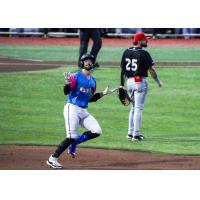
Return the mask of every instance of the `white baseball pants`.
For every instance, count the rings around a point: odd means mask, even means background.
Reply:
[[[65,126],[66,130],[67,138],[77,138],[78,136],[79,125],[92,132],[93,133],[102,134],[102,131],[100,126],[96,119],[86,110],[88,109],[84,109],[73,104],[67,103],[64,107],[64,112]]]

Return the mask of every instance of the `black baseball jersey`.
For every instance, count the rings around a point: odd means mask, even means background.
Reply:
[[[125,50],[122,57],[121,62],[121,85],[124,85],[124,76],[128,78],[133,77],[137,75],[144,77],[147,77],[148,75],[148,69],[154,65],[154,62],[151,57],[149,53],[141,48],[142,47],[132,47],[130,48]]]

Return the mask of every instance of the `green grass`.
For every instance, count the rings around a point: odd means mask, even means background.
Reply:
[[[10,56],[18,58],[43,60],[54,61],[77,61],[78,55],[78,47],[72,47],[66,46],[68,47],[50,46],[52,47],[44,46],[12,46],[0,45],[0,56]],[[200,48],[196,47],[149,47],[148,50],[151,54],[154,60],[158,62],[200,62]],[[99,62],[104,62],[111,61],[120,62],[122,53],[125,49],[125,47],[105,47],[103,46],[99,54],[98,58]]]
[[[192,69],[177,68],[173,69],[161,68],[157,71],[164,84],[164,88],[159,88],[150,77],[149,80],[149,93],[143,114],[142,132],[145,136],[146,140],[140,143],[127,141],[125,137],[127,133],[128,117],[129,107],[125,107],[120,104],[116,94],[107,96],[95,103],[91,103],[88,111],[97,119],[101,126],[103,131],[103,135],[96,139],[87,142],[80,145],[84,147],[105,148],[157,152],[175,154],[200,155],[200,125],[199,121],[200,117],[200,103],[199,80],[200,68],[190,68]],[[46,145],[57,145],[65,136],[65,131],[63,113],[63,108],[66,101],[67,97],[63,95],[63,72],[67,70],[74,71],[74,68],[64,68],[36,72],[4,73],[0,73],[0,144],[23,144]],[[118,68],[101,68],[94,71],[97,81],[97,91],[102,91],[108,83],[112,87],[119,86],[119,76],[120,72]],[[38,59],[39,54],[34,57]]]

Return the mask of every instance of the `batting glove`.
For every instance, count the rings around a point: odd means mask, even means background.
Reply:
[[[102,93],[103,95],[107,95],[112,93],[118,90],[118,88],[111,88],[108,86],[107,86]]]
[[[65,72],[64,77],[65,75],[66,84],[70,84],[71,82],[71,73],[69,72]]]
[[[109,91],[109,86],[107,86],[102,93],[103,95],[107,95]]]

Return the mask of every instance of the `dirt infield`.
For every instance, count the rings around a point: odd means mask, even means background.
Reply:
[[[72,66],[76,66],[77,63],[73,62],[69,62],[55,61],[56,62],[50,61],[42,61],[28,60],[4,57],[0,57],[0,73],[3,72],[8,72],[27,71],[35,71],[48,69],[52,69],[56,68],[61,67],[64,65]],[[157,67],[166,67],[170,68],[175,67],[190,67],[188,68],[195,67],[199,67],[200,65],[200,63],[188,63],[164,62],[156,63],[157,65]],[[105,67],[109,66],[118,67],[120,63],[114,62],[101,62],[101,67]]]
[[[76,170],[80,169],[85,170],[95,170],[93,169],[102,170],[130,170],[163,169],[200,169],[200,156],[179,156],[137,152],[130,151],[108,150],[96,149],[80,148],[78,151],[78,155],[76,159],[73,159],[65,154],[62,155],[60,159],[61,163],[65,166],[65,169]],[[56,147],[38,146],[34,146],[0,145],[0,170],[45,170],[50,168],[46,164],[46,160]],[[0,72],[22,71],[46,69],[56,68],[66,64],[65,62],[48,62],[28,60],[23,60],[10,58],[0,57]],[[67,45],[71,46],[75,45],[79,45],[77,38],[72,40],[54,39],[50,38],[46,39],[40,38],[0,38],[0,44],[11,45]],[[130,39],[125,39],[120,41],[117,39],[111,42],[110,40],[104,39],[104,42],[108,45],[128,46],[130,43]],[[183,46],[187,45],[188,46],[200,46],[200,40],[184,40]],[[171,46],[174,41],[170,40],[163,40],[162,46],[169,45]],[[199,63],[183,63],[182,66],[199,66]],[[177,41],[174,46],[181,46],[181,42]],[[177,63],[170,63],[169,66],[177,66]],[[158,45],[158,40],[154,40],[154,45]],[[101,65],[111,65],[111,63],[104,63]],[[75,63],[67,63],[72,65]],[[167,62],[162,65],[167,65]],[[161,47],[161,42],[159,44]]]
[[[151,153],[133,152],[127,151],[109,150],[95,149],[79,148],[77,152],[78,156],[74,159],[69,156],[65,153],[62,154],[60,158],[60,162],[64,165],[64,169],[71,170],[153,170],[157,169],[180,170],[184,170],[188,169],[193,170],[200,170],[200,156],[184,156],[166,155]],[[0,170],[46,170],[51,169],[46,165],[46,161],[51,153],[55,150],[55,147],[37,146],[27,146],[5,145],[0,145],[0,156],[1,160],[0,165]]]
[[[27,60],[12,58],[4,57],[0,57],[0,73],[3,72],[10,72],[27,71],[34,71],[47,69],[51,69],[60,67],[67,63],[61,62],[47,62],[41,61]]]

